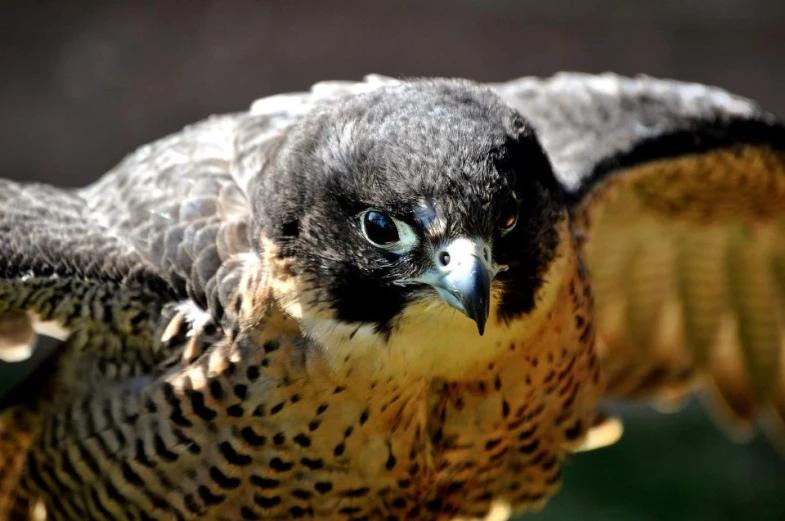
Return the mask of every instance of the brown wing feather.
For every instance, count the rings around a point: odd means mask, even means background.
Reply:
[[[746,146],[656,161],[631,169],[600,183],[578,208],[577,222],[587,233],[585,251],[594,286],[601,353],[610,395],[644,398],[677,399],[697,386],[707,385],[716,399],[717,410],[734,435],[746,435],[760,419],[774,420],[785,426],[785,269],[785,153],[766,147]]]
[[[748,435],[759,422],[785,426],[785,124],[751,100],[711,86],[645,77],[627,78],[611,74],[596,75],[561,73],[549,78],[523,78],[494,85],[495,89],[533,124],[574,207],[576,232],[584,237],[585,252],[595,294],[599,347],[609,395],[651,400],[671,408],[694,389],[706,389],[716,415],[737,435]]]

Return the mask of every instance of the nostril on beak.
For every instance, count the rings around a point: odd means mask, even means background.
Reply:
[[[490,313],[491,287],[496,270],[492,263],[491,247],[482,240],[462,238],[458,238],[449,243],[435,249],[432,259],[433,267],[420,280],[432,286],[445,303],[464,314],[475,322],[480,336],[484,333],[486,322]]]

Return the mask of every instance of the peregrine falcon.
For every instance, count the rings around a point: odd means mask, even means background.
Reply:
[[[605,395],[670,403],[703,388],[734,436],[762,427],[776,439],[785,417],[785,129],[784,123],[752,101],[717,88],[656,78],[563,73],[485,85],[464,79],[366,77],[362,82],[321,82],[308,91],[258,99],[248,111],[209,118],[135,151],[94,184],[78,190],[0,180],[0,357],[11,363],[34,353],[38,334],[61,339],[0,404],[0,519],[169,521],[307,519],[329,520],[500,518],[544,505],[560,485],[560,466],[570,453],[613,443],[621,433],[618,420],[604,416],[597,406]]]

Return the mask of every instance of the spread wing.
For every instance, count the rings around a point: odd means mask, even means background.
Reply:
[[[97,222],[89,214],[84,199],[76,193],[42,185],[24,185],[0,179],[0,274],[0,359],[11,361],[26,357],[36,332],[63,339],[73,333],[105,337],[107,341],[142,337],[170,290],[150,264],[125,241]]]
[[[156,271],[172,287],[176,300],[190,300],[200,308],[220,317],[225,301],[221,292],[233,285],[227,278],[238,265],[233,262],[239,254],[251,250],[246,234],[250,215],[244,192],[233,175],[237,158],[235,142],[245,123],[241,115],[228,115],[208,119],[138,149],[94,184],[80,191],[92,216],[113,233],[123,237]]]
[[[19,361],[29,356],[38,333],[76,341],[80,349],[93,348],[110,358],[135,349],[151,355],[158,339],[162,311],[167,304],[188,302],[189,319],[220,319],[242,273],[243,255],[251,250],[248,234],[249,208],[241,184],[248,182],[243,176],[256,152],[269,136],[291,119],[282,114],[249,116],[245,114],[210,118],[135,151],[97,182],[81,190],[63,190],[48,186],[0,181],[0,303],[0,361]],[[0,367],[6,373],[32,371],[31,364]]]
[[[641,77],[632,79],[609,75],[561,74],[548,79],[525,78],[496,86],[499,92],[533,123],[572,201],[577,232],[583,236],[585,256],[593,282],[600,352],[610,395],[674,402],[698,386],[709,388],[717,411],[734,434],[748,434],[761,420],[765,425],[782,427],[785,420],[785,124],[749,100],[707,86]]]
[[[47,407],[59,407],[48,399],[60,390],[59,381],[73,387],[102,385],[102,378],[129,377],[167,368],[170,363],[194,358],[210,348],[220,349],[237,341],[235,316],[222,317],[234,295],[245,266],[256,267],[246,259],[252,249],[248,238],[249,208],[243,191],[256,160],[265,157],[260,149],[291,120],[287,110],[268,115],[231,115],[203,121],[134,152],[94,185],[75,191],[0,181],[0,357],[17,360],[28,353],[33,324],[42,333],[41,324],[51,325],[66,342],[48,350],[37,349],[31,362],[0,365],[0,518],[5,519],[11,509],[27,520],[30,504],[18,495],[19,481],[30,444],[36,437]],[[265,294],[248,305],[256,312]],[[282,328],[268,327],[262,332],[279,334]],[[8,374],[18,383],[8,392]],[[214,328],[215,324],[232,326],[230,330]],[[261,313],[267,320],[274,314]]]
[[[237,302],[236,291],[252,249],[249,235],[250,211],[245,192],[275,139],[318,100],[332,96],[334,89],[314,88],[311,92],[285,94],[259,100],[250,111],[209,118],[136,150],[90,187],[71,191],[43,185],[21,184],[0,179],[0,305],[0,374],[31,372],[35,364],[5,365],[29,357],[38,332],[64,339],[80,333],[79,346],[96,346],[110,356],[131,344],[149,353],[159,339],[152,334],[172,317],[160,318],[163,307],[173,303],[183,303],[185,318],[221,322],[227,307]],[[364,84],[350,84],[348,92],[365,89]],[[48,350],[46,355],[34,357],[37,364],[57,350]],[[14,380],[24,380],[18,373]]]

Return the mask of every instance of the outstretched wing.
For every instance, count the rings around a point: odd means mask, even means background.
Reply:
[[[26,185],[0,180],[0,369],[2,374],[0,410],[13,398],[7,395],[14,383],[23,383],[46,357],[60,349],[43,349],[30,358],[35,347],[41,345],[39,333],[64,340],[70,337],[78,347],[97,346],[110,356],[122,352],[135,352],[140,362],[151,361],[153,343],[151,333],[159,318],[161,308],[171,296],[171,290],[152,265],[124,240],[91,218],[84,200],[76,193],[41,185]]]
[[[230,115],[206,120],[137,150],[93,185],[80,190],[63,190],[49,186],[0,180],[0,360],[17,361],[29,356],[37,332],[63,339],[81,335],[76,341],[80,347],[96,347],[111,358],[118,350],[138,347],[141,353],[150,352],[158,339],[152,336],[159,326],[165,304],[191,300],[191,318],[219,317],[238,283],[244,254],[250,251],[247,229],[249,219],[248,204],[238,182],[242,182],[244,151],[259,146],[275,129],[271,123],[282,119],[265,116]]]
[[[132,247],[90,216],[85,201],[76,193],[42,185],[25,185],[0,179],[0,322],[0,358],[9,361],[25,357],[26,343],[33,339],[34,331],[62,338],[74,333],[106,337],[105,342],[121,342],[123,338],[144,337],[157,311],[169,295],[169,289],[153,267]]]
[[[80,332],[83,346],[91,342],[107,352],[130,343],[148,350],[158,340],[151,337],[164,304],[189,300],[186,319],[219,321],[232,302],[252,246],[249,234],[250,211],[245,192],[272,142],[318,100],[332,95],[315,91],[287,94],[259,100],[249,112],[211,117],[136,150],[90,187],[69,191],[47,186],[0,181],[0,362],[22,360],[30,355],[36,331],[64,339]],[[19,365],[11,370],[30,370]],[[0,366],[0,373],[10,371]]]
[[[707,86],[641,77],[627,78],[611,75],[560,74],[548,79],[526,78],[496,85],[497,91],[533,123],[572,201],[577,233],[581,234],[595,294],[599,348],[610,395],[674,401],[701,384],[710,388],[734,433],[747,434],[762,419],[785,423],[785,124],[749,100]]]
[[[241,185],[264,143],[291,119],[284,114],[247,116],[242,114],[208,119],[134,152],[98,182],[82,190],[68,191],[41,185],[24,185],[0,180],[0,358],[18,359],[29,354],[34,327],[69,340],[55,349],[35,351],[32,362],[0,365],[0,517],[6,518],[10,509],[17,509],[26,520],[30,505],[18,495],[19,481],[29,447],[39,429],[46,406],[58,407],[47,399],[59,396],[59,381],[69,386],[102,384],[96,379],[132,376],[165,367],[169,362],[197,356],[216,341],[231,342],[235,336],[205,325],[220,317],[237,287],[244,265],[244,257],[251,249],[248,237],[249,208]],[[18,385],[9,393],[7,376],[12,373]],[[205,322],[193,324],[183,323],[183,317]],[[52,379],[53,373],[70,376]]]
[[[160,275],[172,288],[177,299],[193,301],[197,306],[219,316],[226,301],[222,292],[233,287],[234,279],[226,277],[236,272],[238,255],[250,250],[247,234],[250,213],[245,194],[235,178],[237,156],[235,143],[244,128],[251,126],[242,115],[228,115],[205,120],[136,150],[98,181],[79,192],[86,202],[91,215],[113,233],[123,237]]]

